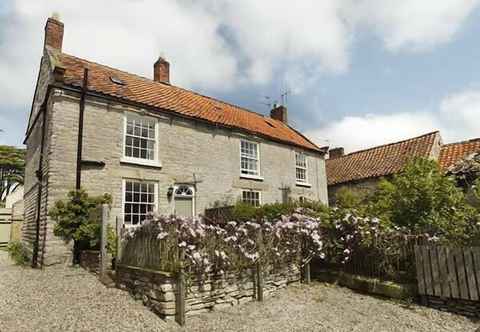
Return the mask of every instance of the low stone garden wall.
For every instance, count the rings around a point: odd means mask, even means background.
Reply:
[[[415,298],[418,294],[416,284],[403,284],[371,278],[355,275],[339,271],[334,271],[326,269],[315,269],[314,278],[322,282],[335,283],[341,286],[347,287],[351,289],[371,294],[379,295],[391,298],[407,300],[408,299]]]
[[[178,298],[184,293],[179,291],[179,278],[169,273],[122,265],[118,265],[117,270],[117,287],[129,291],[136,299],[140,300],[153,311],[164,319],[173,319],[181,309],[179,303],[183,303],[186,316],[199,314],[213,310],[233,306],[257,299],[258,283],[255,269],[248,269],[240,273],[233,273],[222,276],[210,276],[202,278],[185,278],[185,296],[183,300]],[[281,269],[271,269],[262,273],[262,283],[263,295],[267,296],[285,287],[290,283],[299,282],[301,274],[297,266],[289,266]]]
[[[421,296],[422,305],[423,304],[428,306],[439,310],[452,312],[458,314],[470,317],[480,318],[480,301],[465,300],[459,299],[448,298],[444,298],[433,296]]]

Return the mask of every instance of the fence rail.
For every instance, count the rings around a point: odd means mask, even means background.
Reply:
[[[418,287],[419,295],[437,296],[438,297],[477,301],[480,299],[480,247],[472,247],[454,248],[442,246],[415,246],[415,252]]]
[[[368,247],[357,248],[353,250],[350,260],[341,266],[344,272],[355,275],[403,283],[415,283],[415,267],[414,248],[416,245],[425,244],[427,241],[425,237],[413,235],[411,236],[396,236],[385,238],[378,238]],[[390,249],[386,247],[391,247],[397,249]]]

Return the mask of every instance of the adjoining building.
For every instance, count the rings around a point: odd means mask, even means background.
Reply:
[[[458,162],[472,154],[480,152],[480,138],[449,144],[443,144],[439,130],[423,135],[408,139],[346,154],[343,148],[331,149],[326,163],[328,184],[328,191],[330,203],[334,205],[337,192],[342,188],[348,188],[361,193],[367,194],[373,192],[382,177],[388,178],[401,171],[409,160],[417,157],[430,158],[438,161],[441,168],[446,172]]]

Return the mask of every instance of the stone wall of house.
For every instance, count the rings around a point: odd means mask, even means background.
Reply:
[[[188,316],[245,303],[255,299],[255,285],[254,270],[247,269],[241,273],[233,273],[220,277],[209,276],[205,279],[189,280],[185,300],[185,311]],[[177,280],[174,276],[168,273],[125,266],[117,266],[117,287],[129,291],[136,299],[141,300],[156,313],[164,319],[174,319],[176,310],[176,302]],[[300,272],[296,266],[290,266],[282,269],[272,270],[263,274],[264,278],[264,296],[267,297],[291,283],[300,282]]]
[[[22,240],[32,253],[36,237],[39,187],[40,183],[36,175],[40,161],[43,122],[46,118],[42,166],[41,175],[42,174],[39,229],[39,251],[38,262],[42,265],[47,265],[64,262],[70,258],[71,250],[63,241],[53,235],[54,224],[48,216],[48,212],[55,202],[56,196],[51,197],[49,192],[52,184],[51,178],[52,172],[52,152],[62,145],[62,141],[55,140],[58,131],[54,126],[54,121],[53,117],[54,109],[53,105],[52,92],[47,96],[48,86],[53,80],[53,76],[51,72],[51,64],[52,58],[46,51],[42,58],[34,100],[28,126],[30,134],[26,140],[26,158],[24,192],[24,214],[22,226]],[[40,113],[46,99],[45,111]],[[70,140],[74,139],[73,132]]]
[[[156,182],[158,190],[157,194],[158,212],[164,214],[174,213],[174,201],[167,196],[168,188],[178,183],[194,183],[196,191],[194,207],[196,216],[218,201],[232,204],[241,197],[242,190],[260,190],[262,203],[282,202],[285,188],[292,199],[304,198],[327,202],[325,163],[322,155],[305,151],[307,155],[309,187],[299,186],[295,184],[295,152],[300,149],[268,141],[260,137],[250,136],[173,116],[153,115],[158,121],[160,167],[145,166],[121,162],[123,151],[123,132],[125,111],[146,115],[145,110],[89,97],[86,102],[84,122],[83,160],[103,162],[106,166],[92,165],[82,166],[82,186],[91,195],[111,194],[113,199],[110,216],[113,224],[117,216],[122,223],[123,180],[134,179]],[[52,104],[50,121],[51,125],[48,158],[48,200],[46,208],[49,209],[57,200],[65,198],[67,193],[75,187],[79,101],[78,94],[67,93],[62,90],[54,90],[50,99]],[[260,165],[262,181],[240,178],[240,141],[243,137],[260,143]],[[59,240],[53,236],[53,221],[48,219],[45,236],[47,250],[51,242],[51,250],[57,251]],[[57,254],[48,251],[47,260],[51,262],[59,261]],[[64,260],[64,249],[59,249],[60,261]]]
[[[336,200],[336,196],[339,190],[343,188],[347,188],[355,192],[357,192],[361,195],[367,195],[371,194],[375,191],[380,180],[378,177],[374,179],[369,179],[352,182],[343,184],[339,184],[328,186],[328,190],[329,204],[335,205]]]

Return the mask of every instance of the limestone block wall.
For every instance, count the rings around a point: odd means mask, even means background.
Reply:
[[[187,290],[185,300],[185,310],[186,316],[195,315],[221,308],[229,307],[255,300],[255,285],[254,270],[247,269],[240,273],[232,273],[225,276],[215,276],[211,275],[204,279],[195,279],[187,281]],[[174,275],[169,273],[121,265],[117,267],[117,287],[130,292],[138,300],[142,300],[144,304],[161,317],[165,319],[174,319],[176,312],[177,280]],[[263,274],[264,282],[264,296],[268,296],[292,283],[300,282],[300,270],[294,265],[277,269],[271,269]]]
[[[156,193],[157,211],[162,214],[174,213],[174,201],[166,195],[170,187],[184,182],[195,185],[194,210],[195,215],[202,214],[206,208],[212,207],[217,202],[235,203],[241,196],[242,190],[260,190],[262,203],[282,202],[285,188],[289,190],[289,198],[296,199],[302,197],[327,203],[327,193],[324,156],[306,150],[308,169],[308,187],[297,185],[295,179],[295,152],[301,149],[267,140],[260,137],[180,118],[166,113],[152,114],[143,109],[102,99],[87,97],[85,109],[83,144],[83,160],[98,162],[82,166],[82,186],[91,196],[109,193],[112,197],[111,223],[123,222],[123,182],[127,179],[156,182],[158,189]],[[53,88],[49,99],[48,116],[48,139],[45,166],[45,201],[42,214],[42,235],[44,239],[45,261],[49,264],[64,261],[67,249],[62,241],[53,235],[54,221],[47,217],[47,212],[57,200],[64,199],[69,191],[74,189],[76,177],[76,161],[78,141],[79,94]],[[124,118],[126,113],[152,117],[158,121],[158,150],[161,166],[154,167],[122,162],[124,134]],[[30,154],[27,163],[28,182],[26,186],[25,207],[29,240],[34,220],[36,195],[34,176],[38,159],[38,144],[40,139],[36,133],[28,142]],[[260,147],[260,165],[262,180],[245,179],[240,177],[240,142],[243,138],[258,142]]]

